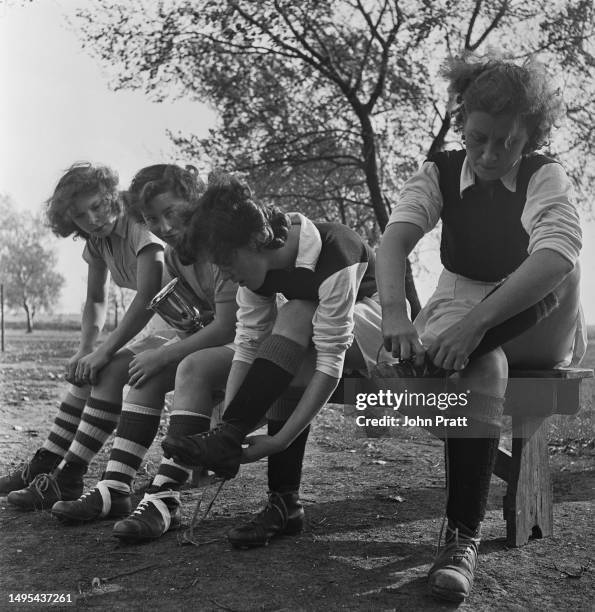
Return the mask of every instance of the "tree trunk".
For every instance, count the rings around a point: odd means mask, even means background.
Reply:
[[[26,313],[27,321],[27,326],[26,333],[32,333],[33,331],[33,318],[26,300],[23,301],[23,306]]]
[[[447,111],[443,117],[441,126],[438,133],[435,137],[428,151],[427,157],[429,157],[439,152],[443,149],[444,145],[445,138],[450,128],[451,124],[451,114]]]
[[[364,170],[369,191],[377,221],[383,233],[389,220],[388,213],[382,193],[379,182],[376,152],[375,134],[369,116],[364,113],[360,113],[359,117],[362,125],[362,133],[364,165]],[[415,318],[421,309],[421,306],[415,284],[409,259],[407,258],[405,284],[406,298],[410,305],[411,313],[411,320]]]

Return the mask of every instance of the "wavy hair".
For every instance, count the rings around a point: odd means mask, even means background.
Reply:
[[[532,59],[521,65],[515,64],[511,61],[490,56],[474,58],[471,54],[451,59],[443,69],[443,75],[449,80],[449,92],[454,103],[454,111],[455,127],[462,132],[468,115],[474,111],[481,111],[494,115],[507,114],[517,118],[527,128],[528,140],[523,153],[529,153],[546,145],[552,128],[564,112],[563,100],[559,89],[555,88],[543,65]]]
[[[123,213],[123,202],[118,189],[118,174],[107,166],[93,164],[86,162],[77,162],[70,167],[59,180],[51,197],[46,200],[46,216],[50,227],[54,234],[63,237],[72,235],[87,238],[89,236],[75,224],[71,217],[70,211],[78,198],[99,193],[104,195],[105,200],[110,207],[110,212],[119,216]]]
[[[127,212],[138,221],[143,222],[143,212],[148,203],[154,198],[165,193],[171,193],[184,200],[188,203],[188,217],[196,206],[200,196],[205,191],[205,186],[195,167],[189,165],[184,168],[173,164],[158,164],[146,167],[137,172],[132,181],[128,191]]]
[[[181,257],[187,262],[194,261],[200,257],[219,265],[228,265],[237,249],[247,247],[255,250],[270,249],[278,249],[284,246],[288,236],[291,222],[287,214],[277,207],[264,205],[254,200],[251,190],[246,184],[230,174],[220,171],[215,171],[210,174],[206,191],[201,197],[184,236],[180,251]]]

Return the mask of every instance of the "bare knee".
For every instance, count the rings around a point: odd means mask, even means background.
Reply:
[[[279,310],[273,330],[274,334],[282,335],[304,346],[308,345],[312,337],[313,331],[313,326],[312,321],[317,305],[313,302],[305,300],[291,300],[282,306]]]
[[[205,360],[205,356],[199,351],[186,356],[178,365],[175,378],[175,386],[177,390],[181,387],[186,389],[190,388],[205,387],[210,387],[210,363]]]
[[[505,353],[500,347],[482,356],[475,359],[463,370],[459,373],[460,379],[472,389],[482,391],[491,395],[504,396],[508,377],[508,362]]]
[[[115,354],[108,364],[103,367],[99,373],[99,380],[95,388],[99,389],[106,386],[123,388],[127,382],[129,377],[128,370],[130,362],[134,355],[129,351],[125,349]]]

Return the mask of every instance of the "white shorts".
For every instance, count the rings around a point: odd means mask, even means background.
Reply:
[[[436,289],[426,304],[415,319],[414,323],[423,345],[427,347],[436,337],[454,324],[458,323],[465,315],[488,295],[499,283],[476,281],[460,275],[455,274],[447,270],[442,270]],[[562,367],[571,364],[577,364],[584,355],[586,348],[586,327],[581,309],[573,330],[574,337],[573,348],[564,361],[556,365]]]
[[[380,304],[378,300],[378,294],[376,293],[370,298],[367,297],[360,301],[356,302],[354,312],[354,339],[363,356],[368,373],[379,362],[387,362],[391,363],[399,361],[383,348],[382,324],[382,313]]]

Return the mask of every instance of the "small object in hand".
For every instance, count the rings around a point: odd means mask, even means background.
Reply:
[[[158,292],[149,304],[149,308],[158,314],[170,325],[177,330],[188,333],[194,333],[211,322],[213,316],[205,316],[201,314],[192,291],[179,278],[175,278]]]

